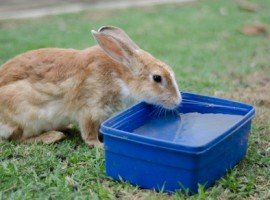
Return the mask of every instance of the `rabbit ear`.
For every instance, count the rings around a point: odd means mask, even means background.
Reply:
[[[102,26],[98,31],[98,32],[113,36],[114,37],[119,39],[134,49],[139,49],[139,48],[130,38],[123,30],[117,27],[109,26]]]
[[[97,32],[93,30],[92,29],[92,33],[94,37],[97,41],[100,47],[112,58],[116,61],[117,61],[127,66],[131,66],[132,63],[134,59],[134,53],[137,49],[138,47],[128,37],[124,32],[119,29],[114,29],[117,31],[112,31],[112,32],[107,29],[103,27]],[[123,32],[127,36],[123,37]]]

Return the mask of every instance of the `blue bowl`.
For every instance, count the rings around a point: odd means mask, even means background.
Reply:
[[[105,154],[106,174],[116,180],[125,180],[142,188],[146,188],[165,191],[172,192],[178,189],[188,190],[192,193],[197,193],[199,184],[204,185],[206,188],[210,186],[243,158],[246,153],[251,122],[255,114],[255,109],[251,106],[246,104],[218,98],[189,93],[182,93],[183,101],[176,111],[169,111],[163,110],[159,107],[142,102],[124,111],[102,123],[100,131],[103,135]]]

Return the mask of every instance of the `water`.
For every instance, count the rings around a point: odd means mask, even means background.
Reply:
[[[162,118],[152,119],[142,126],[134,130],[135,133],[149,137],[161,140],[165,140],[170,142],[193,147],[200,146],[206,144],[216,138],[242,119],[245,117],[240,115],[218,114],[213,114],[209,113],[205,114],[197,113],[193,112],[193,113],[180,114],[179,116],[169,116]]]

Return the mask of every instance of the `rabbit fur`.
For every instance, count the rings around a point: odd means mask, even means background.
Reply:
[[[82,50],[54,48],[47,48],[30,51],[17,56],[8,61],[0,67],[0,138],[24,141],[37,137],[49,131],[63,131],[70,123],[78,123],[82,138],[89,146],[100,145],[98,138],[98,131],[100,123],[115,112],[139,101],[143,101],[161,106],[168,109],[174,109],[181,101],[181,96],[172,69],[167,65],[141,49],[132,41],[124,31],[117,27],[107,26],[91,32],[99,45]],[[162,79],[160,83],[153,80],[153,75],[159,75]]]

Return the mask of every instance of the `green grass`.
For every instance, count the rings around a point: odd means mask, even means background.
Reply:
[[[240,10],[236,1],[205,0],[184,7],[172,5],[143,8],[138,9],[93,11],[28,20],[16,20],[0,22],[0,65],[17,54],[28,50],[45,47],[84,48],[96,44],[89,31],[104,25],[109,24],[123,28],[141,47],[172,66],[175,71],[179,85],[182,90],[209,94],[224,93],[228,96],[240,91],[239,100],[243,91],[250,86],[255,87],[261,87],[248,77],[255,73],[267,74],[270,68],[270,35],[248,36],[238,32],[244,24],[260,23],[265,24],[270,28],[270,2],[266,0],[255,1],[261,6],[261,10],[255,13]],[[179,191],[172,195],[163,194],[147,190],[142,190],[127,183],[113,181],[105,175],[104,156],[102,150],[90,149],[83,143],[79,137],[71,136],[59,144],[51,145],[35,144],[27,145],[4,141],[0,141],[0,198],[5,199],[120,199],[270,199],[270,122],[269,105],[256,105],[259,111],[257,119],[253,123],[247,156],[237,166],[221,179],[212,187],[206,190],[200,185],[199,194],[190,197],[186,196]]]

